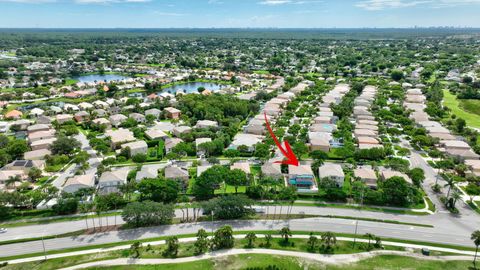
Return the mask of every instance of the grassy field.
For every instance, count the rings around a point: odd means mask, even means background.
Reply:
[[[53,269],[57,269],[80,264],[95,261],[117,258],[128,258],[131,252],[126,248],[125,250],[120,250],[74,256],[62,258],[50,259],[45,262],[33,262],[18,264],[13,264],[6,267],[5,270],[36,269],[40,270]],[[283,240],[279,238],[273,238],[269,249],[295,251],[302,252],[323,253],[318,243],[315,251],[310,251],[308,246],[307,239],[290,239],[288,244],[285,244]],[[365,243],[357,243],[353,249],[353,242],[338,241],[333,250],[333,254],[350,254],[368,251],[368,245]],[[163,253],[167,246],[164,245],[152,246],[144,245],[140,249],[140,258],[146,259],[165,258],[170,258]],[[195,247],[193,242],[181,243],[178,251],[177,258],[187,257],[191,257],[195,255]],[[240,249],[248,247],[246,239],[237,239],[234,248]],[[255,242],[254,246],[258,247],[266,241],[260,236]],[[384,249],[391,250],[403,251],[404,249],[400,247],[388,246]]]
[[[460,105],[460,107],[466,111],[480,116],[480,100],[472,99],[459,99]]]
[[[469,112],[462,108],[461,103],[459,100],[457,100],[455,95],[451,94],[448,90],[443,90],[444,96],[444,105],[451,109],[452,113],[456,115],[458,117],[462,118],[466,121],[467,125],[471,127],[480,128],[480,118],[478,114],[473,113]],[[473,107],[473,103],[469,102],[467,103],[470,103],[466,106],[470,109],[468,110],[473,110],[472,105]],[[476,111],[479,110],[477,107]]]
[[[92,269],[131,270],[129,269],[146,270],[163,269],[174,270],[221,269],[288,269],[297,270],[312,269],[335,270],[358,270],[377,269],[388,270],[407,269],[411,270],[418,269],[426,270],[447,269],[453,270],[460,269],[468,269],[472,262],[462,261],[452,261],[448,262],[442,261],[430,261],[398,256],[380,256],[351,264],[335,265],[330,265],[294,257],[253,254],[240,255],[224,257],[208,260],[178,264],[153,265],[137,266],[120,266],[101,268],[88,268]],[[275,266],[279,268],[266,268]]]

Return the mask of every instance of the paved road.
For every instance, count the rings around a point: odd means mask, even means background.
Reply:
[[[73,237],[58,238],[45,240],[45,246],[46,250],[52,250],[124,241],[157,237],[162,236],[187,234],[196,233],[201,227],[209,231],[214,230],[223,225],[228,224],[233,226],[234,230],[279,230],[285,226],[289,226],[292,230],[299,231],[333,231],[341,233],[354,233],[355,227],[355,221],[343,219],[317,218],[308,218],[306,219],[298,219],[287,221],[225,221],[212,223],[208,222],[193,223],[177,225],[169,225],[118,231]],[[437,243],[445,243],[469,246],[473,245],[469,238],[469,233],[461,230],[458,231],[440,227],[431,228],[363,221],[359,221],[358,228],[358,234],[373,233],[379,236],[432,242]],[[0,253],[3,256],[10,256],[28,253],[43,252],[42,241],[31,241],[33,242],[4,245],[0,246]]]
[[[343,216],[392,220],[409,223],[418,223],[438,226],[439,225],[448,226],[451,224],[450,214],[446,214],[422,216],[418,216],[379,212],[363,211],[354,209],[340,208],[314,207],[302,206],[294,206],[292,209],[292,214],[328,215]],[[89,228],[99,225],[99,218],[88,218],[86,223],[85,219],[82,219],[74,221],[56,222],[44,224],[9,228],[7,234],[0,234],[0,242],[10,240],[25,238],[29,238],[62,234],[87,228],[87,223]],[[101,221],[103,225],[107,224],[122,224],[125,222],[119,217],[110,216],[108,217],[102,217]],[[269,214],[280,214],[280,209],[284,215],[286,212],[286,207],[277,207],[271,206],[263,210]],[[175,211],[176,217],[182,217],[182,211],[178,209]],[[189,217],[193,217],[193,210],[189,208]],[[186,217],[186,209],[185,214]]]

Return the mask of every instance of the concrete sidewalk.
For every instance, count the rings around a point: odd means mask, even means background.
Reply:
[[[459,250],[450,248],[446,248],[424,245],[420,245],[396,242],[382,241],[383,246],[384,245],[418,249],[427,248],[430,250],[435,251],[447,252],[452,253],[470,256],[474,256],[475,252],[471,251]],[[96,253],[105,252],[128,249],[130,248],[130,245],[120,245],[115,247],[105,248],[101,248],[85,250],[70,252],[48,255],[46,257],[47,259],[51,259],[90,254]],[[15,264],[36,261],[40,261],[45,259],[45,256],[37,256],[28,258],[18,259],[7,261],[10,264]],[[142,242],[143,245],[147,245],[149,244],[153,246],[165,244],[165,240],[160,241]],[[190,237],[186,238],[180,238],[179,241],[183,243],[196,241],[196,237]],[[348,241],[352,242],[355,240],[353,238],[341,237],[337,237],[337,240],[342,241]],[[308,239],[311,235],[294,235],[293,238]],[[242,234],[240,235],[234,235],[235,239],[243,239],[246,235]],[[368,239],[356,239],[356,242],[368,243]],[[257,238],[261,238],[265,236],[261,234],[257,234]],[[280,235],[271,235],[275,238],[280,238]],[[250,253],[255,253],[255,251],[259,249],[255,249]]]
[[[298,257],[328,264],[349,264],[373,257],[379,255],[395,255],[413,257],[418,259],[435,260],[446,260],[450,261],[455,260],[469,260],[472,258],[468,256],[436,256],[428,257],[413,253],[398,251],[376,251],[353,254],[341,254],[335,255],[310,253],[268,249],[231,249],[227,250],[216,251],[202,255],[191,257],[172,259],[142,259],[124,258],[92,262],[78,265],[72,267],[64,268],[62,270],[68,270],[83,269],[93,267],[102,267],[126,265],[155,265],[162,264],[183,263],[234,255],[247,254],[263,254],[283,256]]]

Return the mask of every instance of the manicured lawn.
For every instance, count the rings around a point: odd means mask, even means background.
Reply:
[[[226,188],[222,186],[220,189],[215,190],[214,194],[234,194],[235,192],[235,188],[234,186],[226,185]],[[239,186],[237,190],[238,192],[236,193],[245,193],[246,191],[246,186]]]
[[[461,108],[460,101],[456,99],[456,96],[450,93],[447,89],[443,91],[444,97],[444,105],[451,109],[452,113],[456,115],[458,117],[462,118],[466,121],[467,125],[472,127],[479,128],[480,128],[480,119],[479,115],[472,113],[468,112]]]
[[[88,268],[91,269],[101,269],[128,270],[132,269],[145,270],[164,269],[169,270],[228,269],[289,269],[296,270],[313,269],[336,270],[359,270],[376,269],[389,270],[406,269],[413,270],[460,269],[468,269],[472,262],[466,261],[431,261],[392,255],[387,255],[379,256],[352,264],[334,265],[321,263],[293,257],[273,255],[253,254],[242,254],[233,256],[221,257],[214,259],[177,264],[133,266],[117,266],[101,268]],[[272,266],[279,267],[274,268]]]
[[[468,112],[475,114],[480,115],[480,100],[470,99],[459,99],[460,105],[461,108]]]
[[[69,78],[65,80],[65,85],[72,85],[78,82],[78,80]]]

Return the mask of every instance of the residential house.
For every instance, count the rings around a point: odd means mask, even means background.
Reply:
[[[146,119],[144,115],[137,113],[132,113],[128,115],[130,116],[129,117],[133,119],[138,123],[145,123]]]
[[[196,138],[195,143],[196,148],[197,152],[197,156],[202,156],[206,154],[202,148],[201,150],[199,146],[204,143],[210,142],[212,141],[211,138]]]
[[[50,138],[48,139],[44,139],[33,141],[30,145],[32,150],[38,150],[45,149],[49,149],[52,144],[56,141],[56,138]]]
[[[190,133],[192,130],[192,128],[187,126],[178,126],[173,129],[173,133],[176,137],[180,137],[183,134]]]
[[[130,130],[121,128],[122,129],[114,130],[110,130],[105,133],[106,136],[110,138],[111,142],[111,147],[114,149],[118,148],[121,144],[128,142],[135,141],[136,139],[133,134]]]
[[[22,118],[23,114],[21,111],[16,110],[12,110],[10,111],[5,114],[5,118],[8,119],[18,119]]]
[[[180,117],[181,113],[181,111],[175,108],[171,107],[168,107],[164,109],[166,113],[166,117],[172,119],[176,119],[177,121]]]
[[[99,179],[98,183],[98,187],[101,194],[106,194],[119,191],[118,189],[120,185],[125,184],[127,183],[127,179],[130,168],[126,167],[123,167],[118,169],[104,172]]]
[[[148,139],[153,140],[160,140],[158,139],[164,140],[170,137],[164,132],[160,130],[154,128],[150,128],[145,131],[145,135]]]
[[[204,129],[214,128],[218,128],[218,123],[216,121],[206,120],[200,120],[196,122],[195,128]]]
[[[356,168],[358,169],[354,169],[353,176],[354,174],[354,177],[360,180],[365,183],[368,187],[376,189],[377,187],[377,178],[376,174],[374,170],[369,168]]]
[[[264,138],[264,136],[251,134],[238,133],[234,137],[232,142],[228,148],[231,149],[235,149],[235,150],[240,146],[246,146],[248,151],[253,152],[255,149],[255,145],[258,143],[262,142]]]
[[[73,115],[69,114],[59,114],[55,116],[56,121],[60,124],[64,124],[64,123],[72,120],[73,119]]]
[[[308,190],[316,189],[316,186],[315,177],[311,168],[310,165],[300,165],[296,166],[290,165],[288,167],[289,172],[288,175],[288,183],[293,186],[297,187],[299,189],[310,189]]]
[[[91,174],[78,175],[68,178],[64,184],[62,188],[62,191],[69,193],[74,193],[80,190],[81,189],[89,188],[93,188],[95,185],[95,174],[93,173],[89,173]]]
[[[117,127],[119,126],[129,118],[122,114],[114,114],[109,117],[109,120],[112,126]]]
[[[325,162],[320,168],[319,166],[318,172],[320,181],[325,178],[328,178],[336,182],[336,183],[338,187],[342,187],[344,183],[345,177],[345,175],[342,168],[340,164],[331,163]]]
[[[183,140],[178,138],[170,138],[170,137],[165,139],[165,150],[166,154],[170,153],[173,148],[178,144],[182,142],[183,142]]]
[[[84,121],[88,121],[88,120],[90,116],[91,115],[87,112],[85,111],[80,111],[74,114],[74,116],[75,120],[79,123],[86,122]]]
[[[24,159],[27,160],[42,160],[46,157],[44,156],[50,155],[52,154],[50,150],[46,149],[39,149],[41,150],[37,150],[29,151],[24,153]]]
[[[161,113],[162,112],[158,109],[154,108],[150,109],[145,111],[145,116],[152,115],[157,119],[160,117]]]
[[[154,179],[158,178],[158,168],[157,168],[154,166],[144,165],[137,173],[135,178],[137,182],[139,182],[144,179]]]
[[[403,173],[396,171],[385,169],[381,169],[383,170],[379,170],[380,176],[380,178],[384,181],[393,177],[400,177],[404,179],[407,182],[411,184],[413,184],[412,179],[411,181],[410,177]]]
[[[249,175],[251,174],[251,170],[250,165],[248,162],[242,161],[237,161],[230,166],[230,170],[237,169],[241,170],[241,171],[245,172],[245,174]]]
[[[135,141],[127,143],[121,145],[121,148],[122,150],[128,148],[129,150],[130,156],[134,156],[138,154],[147,154],[148,148],[148,146],[146,142],[142,140],[138,140],[140,141]]]

